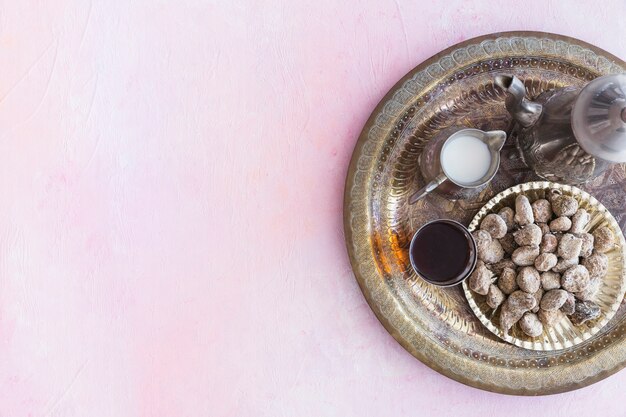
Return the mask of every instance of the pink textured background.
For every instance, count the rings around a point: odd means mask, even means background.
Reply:
[[[434,372],[405,352],[383,329],[366,304],[351,273],[342,236],[342,194],[347,165],[359,131],[377,102],[400,77],[426,58],[459,41],[485,33],[516,29],[551,31],[581,38],[622,57],[626,56],[626,1],[611,1],[333,1],[46,1],[0,1],[0,249],[0,416],[233,416],[524,415],[621,415],[626,371],[578,392],[536,399],[501,396],[466,387]]]

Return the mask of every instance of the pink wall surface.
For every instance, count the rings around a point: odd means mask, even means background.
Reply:
[[[342,234],[342,195],[347,166],[359,131],[378,101],[399,78],[423,60],[454,43],[485,33],[518,29],[549,31],[577,37],[626,58],[625,0],[583,1],[543,0],[511,1],[228,1],[224,0],[46,1],[0,1],[0,193],[4,202],[0,211],[0,417],[139,416],[443,416],[476,415],[623,416],[624,371],[581,391],[543,398],[508,397],[469,388],[436,373],[405,352],[380,325],[368,307],[351,273]]]

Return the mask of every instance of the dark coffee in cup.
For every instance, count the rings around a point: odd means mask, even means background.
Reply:
[[[460,283],[470,275],[477,263],[477,251],[475,241],[467,229],[461,224],[455,221],[447,220],[435,220],[424,225],[416,232],[411,242],[409,257],[412,265],[417,274],[429,283],[440,286],[451,286]]]

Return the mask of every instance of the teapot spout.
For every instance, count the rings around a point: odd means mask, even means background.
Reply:
[[[530,101],[525,98],[525,87],[522,81],[515,77],[504,75],[499,75],[495,77],[494,83],[508,93],[505,101],[506,107],[509,112],[518,123],[524,128],[529,127],[535,124],[541,115],[543,108],[541,104]]]

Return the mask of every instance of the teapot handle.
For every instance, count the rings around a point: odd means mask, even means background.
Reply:
[[[423,198],[428,194],[436,189],[440,185],[448,179],[445,174],[441,173],[434,179],[425,186],[413,194],[409,198],[409,204],[413,204]]]

